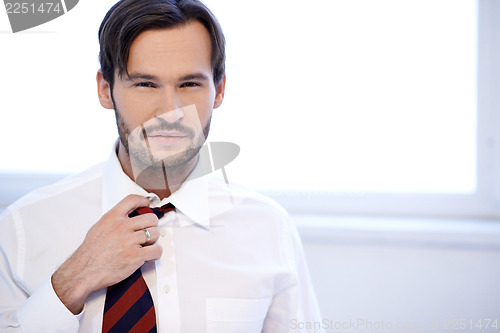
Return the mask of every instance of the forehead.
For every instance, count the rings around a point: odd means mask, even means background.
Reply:
[[[126,70],[130,73],[136,72],[151,73],[159,76],[182,75],[194,71],[211,72],[211,41],[209,33],[203,24],[197,21],[192,21],[172,28],[155,30],[147,30],[138,35],[131,45],[129,52],[129,57]]]

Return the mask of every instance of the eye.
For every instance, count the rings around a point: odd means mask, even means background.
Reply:
[[[200,86],[200,84],[195,82],[186,82],[182,84],[181,87],[195,87]]]
[[[155,87],[155,85],[153,83],[149,82],[140,82],[135,85],[138,87]]]

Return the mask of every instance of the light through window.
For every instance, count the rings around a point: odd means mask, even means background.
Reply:
[[[214,111],[210,141],[232,141],[241,147],[241,155],[226,168],[229,179],[240,180],[263,190],[308,191],[418,193],[473,193],[476,188],[476,106],[477,2],[472,0],[319,0],[306,2],[283,0],[242,2],[215,0],[205,1],[220,20],[227,38],[227,78],[226,99],[220,109]],[[0,118],[0,144],[5,157],[0,163],[0,172],[74,172],[106,159],[116,135],[113,112],[99,107],[94,80],[98,64],[97,28],[106,11],[115,1],[101,1],[83,4],[61,18],[26,33],[0,35],[2,43]],[[8,31],[7,15],[0,15],[0,30]]]

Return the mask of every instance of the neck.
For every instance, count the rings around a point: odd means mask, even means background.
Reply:
[[[197,156],[181,166],[169,168],[162,167],[158,168],[149,167],[144,169],[139,175],[134,174],[134,169],[133,164],[135,165],[130,156],[123,145],[120,140],[118,148],[118,157],[123,170],[128,177],[148,192],[157,194],[156,195],[161,199],[168,197],[173,193],[178,190],[196,165],[199,156]]]

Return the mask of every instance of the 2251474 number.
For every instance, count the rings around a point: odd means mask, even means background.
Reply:
[[[32,3],[21,3],[16,2],[12,3],[6,3],[5,5],[7,14],[23,14],[36,13],[45,14],[54,13],[54,12],[59,14],[64,9],[61,9],[60,3],[56,3],[48,2],[38,4]]]
[[[444,320],[443,325],[443,330],[498,330],[500,326],[499,327],[498,319],[494,318],[493,319],[489,318],[484,318],[476,320],[470,319],[458,319],[448,319]]]

